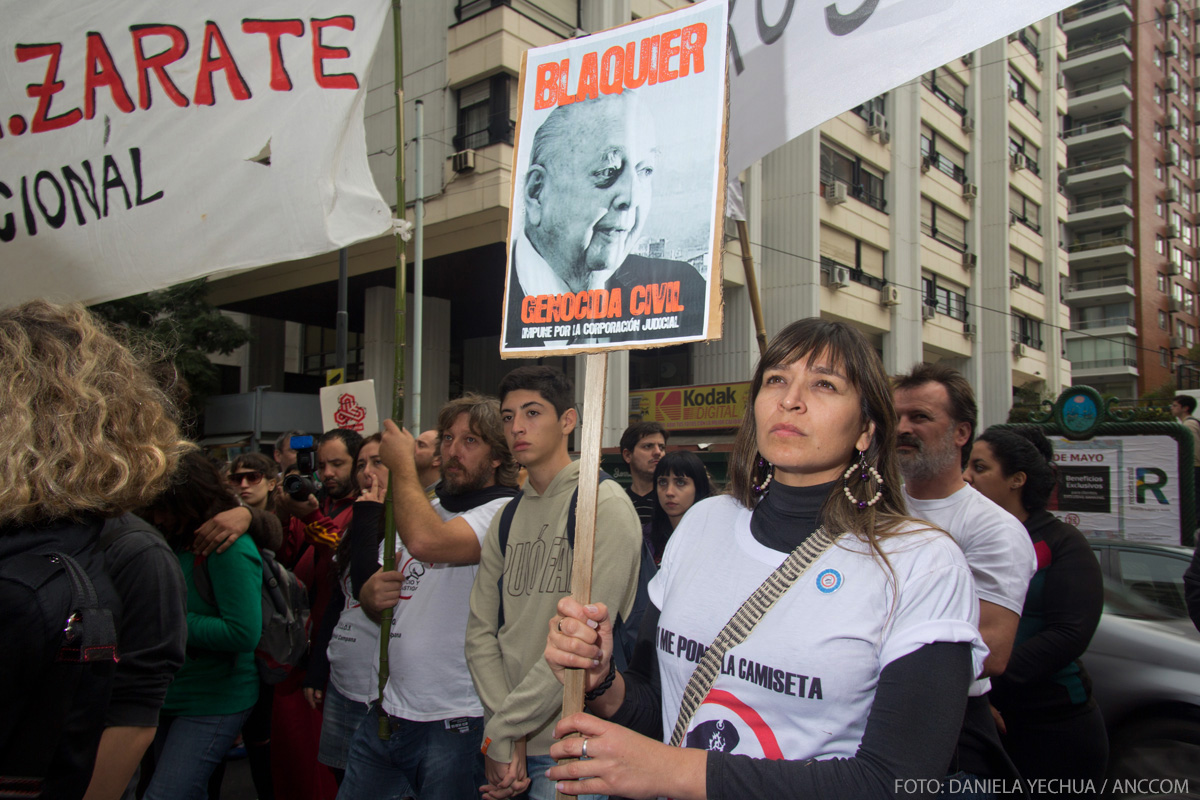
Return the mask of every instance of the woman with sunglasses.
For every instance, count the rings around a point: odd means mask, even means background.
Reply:
[[[361,492],[356,501],[349,530],[339,542],[335,558],[336,576],[331,597],[312,647],[304,691],[310,707],[324,706],[317,761],[331,768],[339,786],[344,776],[351,740],[358,726],[368,714],[371,702],[378,696],[378,665],[379,625],[367,617],[357,599],[360,588],[378,568],[378,554],[383,535],[384,509],[389,471],[379,456],[381,435],[376,433],[363,441],[356,460],[354,479]]]
[[[950,537],[906,515],[894,443],[897,418],[881,362],[864,334],[843,323],[807,318],[781,330],[759,361],[730,462],[731,492],[696,503],[676,528],[654,579],[633,662],[623,674],[612,669],[612,624],[606,608],[562,598],[549,628],[545,659],[561,679],[565,668],[584,669],[587,713],[571,715],[555,727],[554,758],[586,758],[547,771],[566,794],[597,793],[635,798],[814,797],[836,798],[895,797],[904,778],[935,782],[946,773],[964,713],[969,682],[980,671],[986,650],[977,631],[978,609],[968,564]]]
[[[273,511],[273,498],[274,490],[279,484],[278,466],[272,459],[261,453],[254,452],[237,456],[232,463],[229,473],[229,481],[233,490],[244,506],[262,511]]]

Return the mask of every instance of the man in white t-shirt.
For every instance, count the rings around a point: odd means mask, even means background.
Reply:
[[[416,461],[413,436],[387,420],[379,455],[390,470],[396,526],[399,537],[394,570],[377,572],[363,587],[359,596],[365,611],[376,619],[383,609],[395,608],[389,643],[389,681],[369,723],[360,726],[353,740],[340,795],[355,798],[415,795],[425,800],[448,800],[475,796],[486,781],[482,754],[483,708],[473,686],[464,651],[470,594],[480,558],[482,541],[493,518],[515,494],[518,468],[506,443],[497,399],[470,394],[447,403],[440,412],[438,427],[442,478],[432,503],[427,500]],[[390,729],[390,738],[382,741],[377,733],[381,724]]]
[[[978,411],[972,389],[960,373],[944,365],[919,364],[910,373],[893,379],[894,400],[899,418],[897,449],[905,482],[904,490],[910,513],[948,531],[963,550],[973,575],[980,606],[979,631],[990,652],[978,680],[972,684],[964,726],[951,772],[963,772],[982,777],[1007,778],[1012,769],[999,742],[986,698],[991,676],[1001,674],[1007,666],[1029,582],[1037,565],[1029,535],[1016,518],[964,482],[962,474],[974,437]]]

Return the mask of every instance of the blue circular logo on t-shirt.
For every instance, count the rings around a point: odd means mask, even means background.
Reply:
[[[843,579],[841,574],[836,569],[826,569],[817,575],[816,584],[818,589],[823,593],[829,594],[837,590],[842,585]]]

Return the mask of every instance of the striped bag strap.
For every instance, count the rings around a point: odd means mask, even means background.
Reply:
[[[746,639],[765,615],[810,566],[834,543],[823,527],[812,534],[784,560],[743,603],[718,634],[697,665],[684,691],[678,716],[670,742],[671,746],[679,746],[696,711],[712,687],[724,661],[725,654]]]

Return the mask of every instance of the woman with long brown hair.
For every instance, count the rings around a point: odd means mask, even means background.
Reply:
[[[948,536],[906,516],[894,447],[895,413],[882,364],[864,335],[842,323],[808,319],[791,324],[774,339],[758,364],[730,465],[730,494],[698,502],[679,524],[666,548],[630,669],[622,675],[612,667],[612,625],[604,605],[583,606],[565,597],[550,624],[546,660],[561,678],[564,668],[584,668],[588,711],[560,721],[555,735],[581,734],[554,745],[552,756],[587,759],[549,770],[567,794],[598,793],[636,797],[893,797],[900,779],[937,779],[944,775],[958,734],[970,679],[980,670],[984,649],[976,628],[978,609],[966,560]]]

